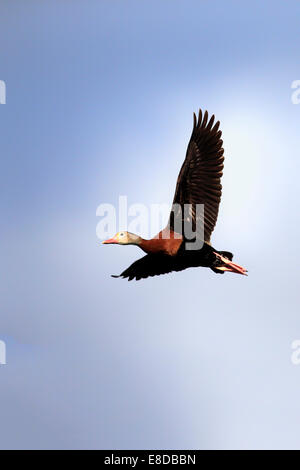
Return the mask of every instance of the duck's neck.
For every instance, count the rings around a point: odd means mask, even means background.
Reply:
[[[133,233],[130,233],[130,235],[129,240],[127,244],[140,246],[141,242],[142,244],[143,239],[139,236]]]
[[[150,240],[144,239],[141,237],[140,238],[138,245],[141,249],[147,253],[149,253],[151,248],[150,244]]]

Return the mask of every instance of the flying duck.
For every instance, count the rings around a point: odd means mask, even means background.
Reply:
[[[172,208],[167,226],[152,239],[147,240],[135,234],[125,231],[118,232],[113,238],[103,241],[103,244],[136,245],[147,254],[136,261],[118,276],[111,276],[126,278],[130,281],[187,269],[191,267],[207,267],[216,273],[223,274],[229,272],[246,275],[247,270],[241,266],[233,262],[233,253],[226,251],[220,251],[213,248],[210,241],[217,219],[222,191],[221,180],[223,172],[224,153],[219,121],[214,124],[215,118],[213,114],[209,120],[208,112],[199,110],[198,120],[194,112],[194,124],[185,159],[181,168],[177,181]]]

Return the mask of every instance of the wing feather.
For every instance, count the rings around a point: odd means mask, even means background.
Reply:
[[[139,280],[145,278],[169,273],[173,271],[179,271],[184,269],[188,266],[173,257],[166,255],[157,253],[155,254],[149,254],[139,259],[132,264],[124,271],[118,276],[112,276],[114,277],[118,277],[127,278],[129,282],[134,279]]]
[[[224,152],[223,148],[222,133],[219,129],[220,123],[218,120],[215,124],[215,118],[213,114],[209,119],[208,111],[203,112],[199,109],[198,120],[194,112],[194,124],[192,134],[188,146],[185,160],[180,171],[177,182],[173,203],[181,205],[181,213],[174,211],[173,217],[170,215],[169,225],[171,229],[178,226],[175,222],[174,217],[180,217],[184,223],[184,204],[192,204],[192,230],[196,231],[198,228],[196,217],[196,204],[204,204],[204,241],[209,242],[216,223],[217,219],[222,192],[221,178],[223,173]]]

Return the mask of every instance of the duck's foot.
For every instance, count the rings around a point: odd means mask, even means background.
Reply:
[[[215,255],[222,261],[223,265],[219,266],[216,266],[215,269],[222,271],[234,272],[235,273],[245,275],[247,276],[247,270],[241,266],[229,260],[228,258],[224,257],[218,253],[214,252]]]

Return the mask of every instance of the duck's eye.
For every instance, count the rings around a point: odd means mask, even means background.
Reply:
[[[121,238],[123,235],[124,237],[124,233],[120,233]]]

